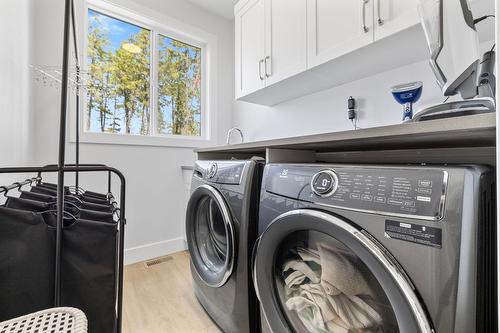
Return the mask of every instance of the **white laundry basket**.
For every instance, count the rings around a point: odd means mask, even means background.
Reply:
[[[66,333],[87,333],[87,319],[84,313],[80,309],[64,307],[65,308],[54,308],[37,312],[2,322],[0,322],[0,333],[47,333],[51,332]]]

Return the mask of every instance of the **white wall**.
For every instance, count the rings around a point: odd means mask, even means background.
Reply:
[[[31,19],[32,12],[30,0],[3,0],[0,4],[0,24],[3,28],[0,37],[0,118],[0,151],[1,155],[0,166],[25,166],[33,160],[32,129],[31,105],[30,101],[31,79],[29,66],[31,59],[31,38],[30,33],[32,28]],[[1,177],[3,183],[13,177]],[[19,177],[14,177],[17,181]]]
[[[235,105],[234,124],[242,130],[249,141],[349,130],[353,129],[353,124],[347,119],[347,98],[352,95],[356,100],[358,107],[358,126],[362,128],[387,125],[401,122],[402,108],[393,98],[390,93],[390,86],[397,84],[419,80],[424,82],[424,90],[421,99],[414,107],[419,109],[422,105],[443,101],[442,95],[434,81],[432,74],[426,62],[424,61],[367,78],[280,104],[272,107],[266,107],[238,101]]]
[[[193,165],[196,156],[191,148],[179,148],[93,144],[81,144],[81,163],[104,163],[117,168],[125,174],[127,181],[127,220],[125,249],[127,249],[126,261],[130,262],[162,255],[184,247],[184,184],[181,165]],[[217,138],[220,143],[231,123],[233,69],[232,60],[233,38],[231,22],[205,11],[182,0],[168,0],[164,1],[146,0],[137,1],[123,0],[114,0],[115,3],[166,24],[170,21],[179,21],[217,36],[218,71],[217,106],[219,118]],[[62,50],[63,0],[36,0],[35,5],[35,63],[43,65],[56,65],[61,63]],[[57,144],[59,101],[59,90],[39,85],[35,89],[34,94],[36,117],[37,162],[42,164],[57,162]],[[83,184],[86,188],[104,191],[106,182],[104,177],[85,177]],[[73,161],[74,144],[69,143],[67,153],[67,162]]]
[[[30,0],[5,0],[0,3],[0,25],[4,28],[0,38],[0,153],[0,167],[26,166],[34,162],[33,127],[33,121],[30,95],[32,79],[29,68],[31,57],[32,4]],[[0,179],[0,185],[7,185],[13,182],[23,180],[31,175],[10,174],[12,175],[1,174]],[[10,30],[15,26],[17,30]]]
[[[440,103],[444,100],[443,95],[426,60],[416,63],[379,74],[280,104],[272,107],[261,106],[240,101],[236,101],[233,119],[234,125],[242,130],[247,141],[252,141],[286,137],[349,130],[353,129],[353,124],[347,119],[347,97],[352,96],[357,100],[358,108],[358,127],[363,128],[396,124],[401,122],[402,114],[402,108],[393,98],[390,92],[390,87],[397,84],[415,81],[423,81],[424,85],[422,97],[414,107],[414,111],[433,104]],[[487,50],[493,45],[494,41],[481,43],[483,50]]]

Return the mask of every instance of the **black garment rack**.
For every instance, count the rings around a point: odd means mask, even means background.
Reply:
[[[0,187],[0,193],[6,192],[17,187],[41,180],[41,175],[45,173],[57,173],[57,215],[54,278],[54,306],[58,308],[61,304],[61,258],[62,248],[61,243],[64,214],[64,181],[66,173],[75,173],[75,186],[79,188],[79,172],[108,172],[108,193],[111,193],[111,180],[113,173],[120,179],[120,195],[119,222],[118,266],[116,327],[115,332],[121,333],[123,293],[123,280],[124,228],[126,223],[125,212],[126,181],[124,176],[118,169],[101,164],[80,164],[79,151],[80,142],[79,129],[80,92],[79,85],[81,72],[78,49],[76,17],[74,5],[74,0],[65,0],[62,68],[59,131],[58,164],[39,167],[10,167],[0,168],[0,174],[14,174],[37,173],[37,177],[7,186]],[[70,31],[72,30],[76,67],[76,149],[75,164],[65,164],[67,107],[69,75]]]

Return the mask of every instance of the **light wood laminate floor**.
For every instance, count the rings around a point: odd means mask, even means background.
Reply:
[[[221,332],[210,319],[196,299],[193,292],[191,274],[189,266],[189,255],[186,251],[170,255],[167,261],[148,267],[143,262],[125,266],[124,285],[123,330],[126,333],[217,333]]]

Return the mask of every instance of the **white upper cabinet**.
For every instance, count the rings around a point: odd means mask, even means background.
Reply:
[[[373,0],[307,0],[308,26],[308,68],[313,67],[336,58],[373,42],[374,35],[373,16]]]
[[[423,32],[419,25],[417,6],[418,0],[240,0],[235,6],[235,45],[236,99],[259,104],[272,105],[391,69],[395,66],[401,66],[428,58],[428,50]]]
[[[239,98],[251,94],[260,89],[290,77],[307,69],[307,5],[306,0],[245,0],[239,2],[235,10],[235,29],[236,97]]]
[[[306,15],[307,5],[306,0],[266,0],[266,54],[264,59],[265,63],[266,86],[271,85],[303,71],[307,69],[307,30]]]
[[[371,0],[375,2],[375,40],[378,40],[418,24],[420,22],[417,8],[418,0]]]
[[[236,97],[238,98],[265,87],[265,68],[264,64],[265,52],[265,0],[250,0],[236,13],[235,22],[235,53],[236,75]]]

